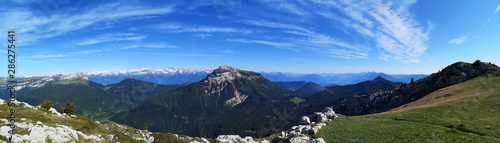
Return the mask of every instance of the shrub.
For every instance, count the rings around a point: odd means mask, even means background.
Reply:
[[[41,104],[41,107],[44,109],[48,110],[54,106],[50,101],[51,100],[44,100],[44,103]]]
[[[60,108],[59,111],[61,113],[74,114],[76,111],[76,107],[72,103],[68,101],[65,105],[65,106]]]
[[[472,65],[472,66],[477,68],[478,67],[481,65],[481,61],[479,59],[475,61]]]

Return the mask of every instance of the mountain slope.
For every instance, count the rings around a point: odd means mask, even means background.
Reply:
[[[122,103],[120,106],[124,106],[125,110],[129,110],[134,108],[141,104],[146,100],[156,95],[170,91],[176,88],[184,86],[185,85],[167,85],[157,84],[130,78],[128,78],[118,83],[108,85],[103,89],[105,90],[114,96],[114,100],[118,100]],[[121,107],[114,107],[119,108]]]
[[[215,70],[204,79],[200,81],[151,98],[141,105],[129,112],[123,112],[112,117],[111,120],[129,125],[135,127],[140,127],[147,123],[152,131],[180,133],[193,136],[212,137],[222,134],[233,134],[259,136],[263,136],[273,128],[280,126],[285,126],[289,124],[281,118],[276,118],[273,110],[284,109],[286,113],[292,113],[294,105],[290,100],[294,93],[281,87],[264,78],[258,73],[236,69],[227,65],[224,65]]]
[[[306,99],[305,103],[311,111],[306,111],[306,113],[315,111],[320,110],[325,107],[336,106],[340,104],[343,99],[349,98],[354,96],[361,95],[395,89],[401,85],[401,83],[394,83],[383,78],[380,76],[372,80],[367,81],[352,85],[338,85],[330,87],[320,92],[314,94],[305,98]]]
[[[77,79],[75,80],[58,80],[45,85],[28,93],[23,96],[18,98],[18,100],[26,102],[33,105],[38,105],[44,102],[45,98],[49,100],[53,103],[55,108],[59,109],[59,107],[64,106],[66,102],[71,101],[76,107],[76,114],[80,115],[84,115],[92,119],[106,122],[111,114],[122,111],[126,111],[134,108],[143,103],[147,99],[157,94],[164,93],[183,85],[161,85],[133,79],[126,79],[118,83],[106,86],[84,79]]]
[[[479,60],[471,64],[462,62],[458,62],[448,66],[439,72],[418,80],[413,83],[394,90],[353,97],[345,100],[342,105],[336,108],[335,111],[345,115],[358,115],[376,113],[386,111],[416,100],[419,99],[428,94],[442,88],[469,80],[478,76],[489,74],[499,70],[500,68],[493,64],[480,62]]]
[[[313,82],[308,82],[308,83],[304,85],[304,86],[299,89],[298,89],[294,91],[302,97],[306,97],[315,94],[313,93],[317,93],[326,89],[326,88],[320,85]]]
[[[386,112],[376,114],[360,116],[343,117],[327,124],[319,133],[316,137],[322,137],[328,142],[500,142],[500,103],[500,73],[497,73],[486,76],[481,76],[465,82],[438,90],[427,95],[420,99]]]
[[[113,122],[104,123],[104,124],[91,120],[85,116],[60,114],[53,107],[49,110],[43,109],[39,107],[34,107],[24,102],[13,102],[17,105],[14,107],[8,106],[5,101],[0,99],[0,127],[0,141],[7,142],[11,136],[12,136],[11,142],[69,142],[102,143],[116,142],[131,143],[161,142],[178,143],[184,143],[196,141],[199,142],[218,142],[214,139],[209,139],[176,135],[169,133],[153,133],[146,130],[140,130],[124,125]],[[16,110],[15,116],[16,122],[14,123],[16,126],[13,136],[9,132],[11,128],[8,121],[9,112],[12,109]]]
[[[280,86],[286,89],[294,91],[301,88],[308,83],[305,81],[291,81],[289,82],[273,82]]]
[[[82,114],[88,117],[92,117],[94,113],[110,111],[113,105],[109,104],[114,102],[113,97],[107,92],[103,90],[104,86],[100,84],[90,81],[82,79],[78,80],[64,80],[49,84],[37,89],[30,92],[19,98],[20,101],[26,102],[32,105],[38,105],[42,103],[46,99],[50,100],[54,105],[55,108],[58,109],[62,106],[69,101],[73,103],[77,107],[76,114]]]

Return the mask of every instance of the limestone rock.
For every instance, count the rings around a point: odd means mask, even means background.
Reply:
[[[219,135],[217,138],[217,140],[221,141],[223,143],[238,143],[242,138],[238,135]]]
[[[313,114],[309,115],[309,119],[310,118],[312,122],[326,122],[328,118],[327,117],[326,115],[321,112],[314,112]]]
[[[324,139],[323,138],[319,138],[317,139],[313,139],[307,142],[308,143],[326,143]]]
[[[310,125],[311,123],[309,117],[305,116],[302,116],[302,117],[299,122],[300,125]]]
[[[338,117],[335,113],[332,108],[328,107],[327,107],[321,112],[327,116],[327,118],[332,119],[334,119]]]

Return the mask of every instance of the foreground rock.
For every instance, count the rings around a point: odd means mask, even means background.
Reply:
[[[332,119],[338,118],[338,116],[330,107],[326,107],[323,111],[324,112],[315,112],[312,114],[308,116],[303,116],[299,122],[300,125],[291,127],[286,134],[283,130],[279,135],[272,139],[272,142],[279,142],[302,143],[325,143],[324,139],[320,138],[316,139],[311,139],[306,135],[313,135],[317,134],[320,129],[326,125],[325,121],[326,122],[332,121]],[[309,122],[309,119],[311,119],[311,122]],[[313,126],[310,125],[313,124]]]

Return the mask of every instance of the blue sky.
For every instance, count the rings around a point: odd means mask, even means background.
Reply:
[[[325,1],[317,0],[270,0],[254,1],[232,0],[208,0],[192,1],[172,0],[168,1],[152,0],[144,1],[50,0],[43,2],[32,0],[7,0],[6,4],[0,5],[1,31],[5,32],[5,39],[9,30],[16,30],[17,35],[18,65],[18,74],[40,75],[63,72],[86,72],[96,70],[118,70],[134,68],[158,68],[177,67],[197,69],[213,69],[223,64],[228,64],[238,68],[256,71],[270,71],[305,73],[349,73],[375,71],[396,74],[427,74],[435,72],[454,62],[461,61],[472,62],[477,59],[500,64],[500,0],[483,0],[479,1],[461,0],[418,1],[352,0]],[[3,65],[7,64],[6,60],[2,60]],[[6,40],[1,43],[6,46]],[[0,52],[6,54],[6,50]]]

